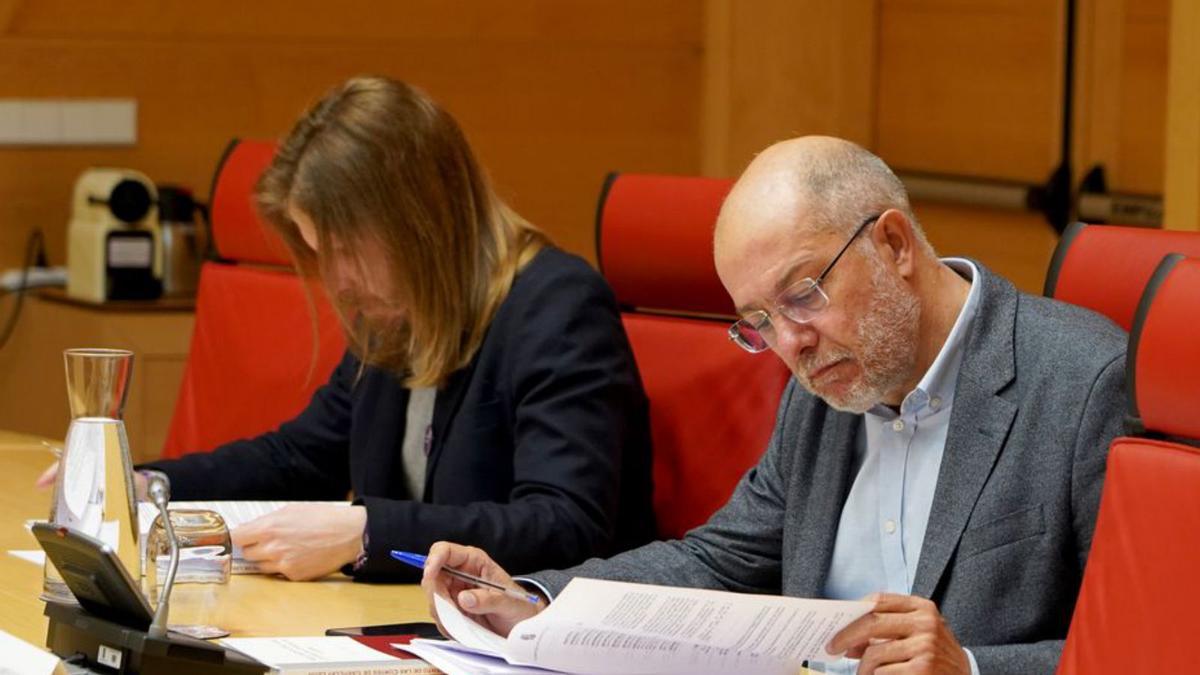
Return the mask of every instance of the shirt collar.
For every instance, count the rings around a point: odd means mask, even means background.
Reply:
[[[926,404],[937,403],[931,407],[936,411],[949,407],[954,397],[958,373],[962,360],[966,340],[978,307],[981,284],[977,283],[979,276],[979,269],[967,258],[941,258],[942,262],[971,283],[968,295],[939,353],[914,390],[907,395],[901,405],[901,415],[923,408]],[[897,417],[896,413],[885,405],[879,404],[868,410],[867,414],[888,419]]]

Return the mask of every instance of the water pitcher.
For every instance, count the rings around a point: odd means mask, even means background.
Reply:
[[[50,519],[54,524],[80,531],[99,539],[112,548],[135,580],[141,577],[141,562],[138,545],[137,515],[130,452],[122,417],[133,364],[133,352],[111,349],[68,349],[64,355],[71,420],[56,481]],[[46,562],[43,598],[71,602],[72,596],[51,563]]]

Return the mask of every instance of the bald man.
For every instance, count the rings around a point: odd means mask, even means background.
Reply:
[[[1124,333],[1111,322],[1086,310],[1022,293],[974,260],[938,257],[923,234],[899,180],[880,159],[849,141],[807,136],[777,144],[758,155],[738,181],[721,209],[714,238],[716,268],[741,317],[730,329],[731,340],[751,353],[773,351],[796,375],[781,398],[774,434],[760,462],[743,477],[730,501],[707,522],[677,541],[657,542],[612,558],[527,577],[550,599],[574,576],[795,596],[874,600],[876,610],[833,637],[830,651],[848,656],[823,668],[833,672],[942,673],[1053,673],[1077,596],[1095,522],[1108,444],[1119,433],[1124,413]],[[509,585],[514,581],[479,550],[439,542],[431,551],[424,582],[428,594],[444,594],[502,634],[537,610],[501,594],[449,583],[436,572],[443,565],[457,566]]]

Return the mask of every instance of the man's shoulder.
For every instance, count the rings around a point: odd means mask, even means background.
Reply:
[[[1022,293],[1018,297],[1014,337],[1018,357],[1034,355],[1066,367],[1104,366],[1125,353],[1128,340],[1126,332],[1107,317],[1087,309],[1049,298]]]

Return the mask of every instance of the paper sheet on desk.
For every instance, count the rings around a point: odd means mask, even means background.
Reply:
[[[439,641],[416,639],[405,645],[394,645],[398,648],[403,649],[422,659],[448,675],[543,675],[554,672],[531,666],[518,666],[507,663],[502,657],[485,655],[471,651],[458,649],[459,643],[451,641]]]
[[[223,501],[181,501],[169,503],[168,509],[201,509],[214,511],[221,515],[230,530],[270,513],[292,504],[324,504],[348,506],[351,502],[343,501],[315,502],[311,501]],[[146,536],[158,512],[157,508],[150,502],[139,502],[138,506],[143,558]],[[240,547],[235,546],[233,550],[232,574],[252,574],[261,572],[254,563],[242,559]]]
[[[4,662],[0,664],[0,673],[6,674],[11,673],[22,675],[65,675],[67,670],[59,658],[53,654],[26,642],[0,629],[0,652],[4,657]]]
[[[9,550],[8,553],[12,556],[42,567],[45,563],[45,552],[42,550]]]
[[[343,636],[320,637],[224,638],[220,643],[272,668],[275,673],[333,674],[340,673],[368,673],[382,675],[431,675],[437,671],[428,664],[401,651],[406,645],[367,645],[355,638]]]
[[[625,583],[576,578],[543,613],[516,625],[505,640],[464,616],[450,600],[434,597],[440,621],[460,645],[414,640],[420,650],[427,647],[475,652],[504,658],[510,664],[536,666],[569,673],[610,674],[722,673],[737,672],[795,674],[804,660],[829,659],[823,647],[835,633],[871,609],[871,603],[805,599]]]

